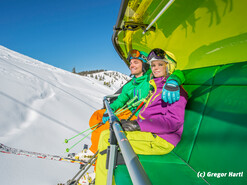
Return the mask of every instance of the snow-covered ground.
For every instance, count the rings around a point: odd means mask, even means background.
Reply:
[[[119,72],[113,71],[102,71],[104,72],[99,72],[91,74],[89,74],[86,76],[97,79],[101,84],[104,84],[109,87],[113,90],[116,91],[121,87],[128,81],[130,80],[130,77],[123,74]]]
[[[0,45],[0,142],[11,147],[43,153],[53,154],[67,156],[65,150],[70,147],[85,135],[83,135],[65,145],[64,140],[69,138],[88,128],[88,122],[91,115],[95,110],[101,108],[103,104],[102,99],[105,95],[114,94],[115,90],[104,85],[99,81],[93,78],[77,75],[54,67],[10,50]],[[59,183],[64,183],[74,175],[79,169],[79,165],[70,163],[46,160],[0,153],[0,184],[13,185],[53,185]],[[82,149],[82,144],[80,144],[71,150],[71,152],[78,152]],[[87,137],[83,143],[90,144],[90,137]]]

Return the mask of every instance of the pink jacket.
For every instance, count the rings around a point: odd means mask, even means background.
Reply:
[[[172,104],[166,103],[162,100],[161,95],[162,89],[166,81],[163,76],[159,78],[155,78],[150,80],[150,84],[154,87],[153,94],[148,101],[142,108],[138,116],[137,121],[140,126],[142,132],[151,132],[157,135],[175,146],[176,146],[181,139],[181,136],[183,131],[183,127],[185,111],[185,107],[187,103],[187,94],[185,90],[180,86],[180,100]]]

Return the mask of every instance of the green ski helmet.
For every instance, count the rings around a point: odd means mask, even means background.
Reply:
[[[150,65],[148,63],[147,58],[148,54],[142,51],[139,51],[135,49],[133,49],[129,51],[127,59],[130,62],[131,59],[137,59],[141,60],[143,65],[142,64],[142,69],[143,73],[147,72],[148,69],[150,69]]]

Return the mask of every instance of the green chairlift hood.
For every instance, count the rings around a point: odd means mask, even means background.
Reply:
[[[114,29],[112,40],[116,50],[128,66],[127,58],[127,54],[130,49],[138,49],[149,53],[152,48],[161,48],[169,51],[175,54],[178,64],[177,68],[181,70],[198,68],[246,61],[247,57],[246,53],[247,47],[247,25],[246,23],[247,13],[246,9],[247,5],[247,1],[234,0],[174,0],[170,1],[166,0],[135,0],[125,1],[123,0],[116,25]],[[157,19],[149,30],[143,33],[147,27],[157,16]],[[169,3],[172,3],[167,7],[165,6]],[[166,7],[165,12],[161,12]]]
[[[148,53],[154,48],[160,48],[173,53],[176,57],[178,68],[184,72],[186,80],[183,86],[190,96],[186,107],[184,129],[181,141],[171,153],[163,156],[151,156],[139,155],[139,158],[153,185],[169,184],[182,185],[202,184],[223,185],[247,185],[247,103],[247,26],[246,22],[247,14],[247,0],[135,0],[127,1],[123,0],[121,6],[112,38],[113,44],[120,57],[128,66],[127,55],[130,49],[137,49]],[[125,166],[120,164],[115,171],[116,185],[132,184]]]

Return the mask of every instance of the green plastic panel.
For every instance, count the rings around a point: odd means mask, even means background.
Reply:
[[[181,141],[177,146],[172,153],[161,156],[150,156],[138,155],[142,164],[153,184],[185,185],[198,184],[205,184],[206,180],[209,184],[222,185],[243,185],[247,184],[247,147],[246,143],[247,139],[247,109],[246,105],[247,99],[247,62],[239,63],[183,71],[186,79],[184,89],[191,95],[186,108],[184,130]],[[125,166],[121,164],[115,171],[117,185],[132,184]],[[212,177],[209,173],[221,173],[226,177]],[[204,180],[197,177],[198,172],[205,174]],[[239,175],[239,177],[230,177],[231,172]]]
[[[247,149],[246,145],[247,137],[246,107],[247,97],[247,86],[217,86],[212,89],[203,118],[191,156],[189,163],[198,171],[212,172],[217,173],[225,173],[234,172],[236,173],[243,172],[243,177],[221,178],[206,178],[210,184],[247,184]]]
[[[215,75],[214,83],[215,87],[217,85],[247,85],[247,80],[246,76],[247,72],[247,67],[246,62],[242,63],[234,64],[222,66],[217,73],[216,77]]]
[[[192,92],[198,91],[198,89],[204,92],[205,93],[200,94],[197,96],[192,96],[189,101],[187,105],[185,116],[186,123],[185,121],[184,125],[184,129],[181,141],[174,150],[177,153],[187,162],[188,162],[192,149],[194,145],[194,142],[200,126],[204,111],[205,111],[206,104],[209,94],[211,87],[207,86],[191,85],[185,85],[184,87],[188,93],[193,94],[195,94]]]
[[[170,153],[170,154],[162,156],[149,156],[149,160],[145,160],[148,158],[146,156],[140,155],[139,156],[141,162],[153,185],[174,184],[206,185],[207,184],[202,178],[198,178],[196,172],[192,170],[191,171],[191,167],[187,165],[184,161],[177,157],[174,153]],[[133,184],[127,171],[127,169],[125,165],[119,165],[115,171],[115,176],[116,176],[115,180],[117,185],[121,184],[122,185],[131,185]],[[121,178],[118,178],[120,174]],[[152,161],[151,163],[149,162]]]
[[[185,84],[188,85],[202,85],[208,86],[213,84],[213,79],[217,71],[220,67],[218,66],[214,66],[216,67],[201,68],[194,70],[184,70],[183,72],[186,77],[186,81]]]

